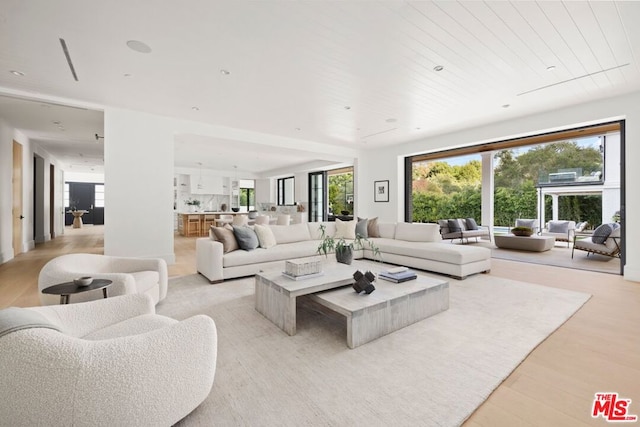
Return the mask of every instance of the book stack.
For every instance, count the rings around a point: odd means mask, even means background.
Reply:
[[[417,277],[416,273],[406,267],[397,267],[383,271],[378,274],[379,278],[389,281],[397,283],[403,282],[416,279]]]
[[[318,276],[322,274],[322,261],[317,257],[313,257],[309,258],[305,258],[294,260],[285,261],[285,270],[282,274],[294,280],[299,280]]]

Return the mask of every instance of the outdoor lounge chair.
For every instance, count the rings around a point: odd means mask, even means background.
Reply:
[[[546,224],[546,228],[539,234],[542,236],[555,237],[556,241],[567,241],[567,248],[575,237],[575,231],[576,225],[575,221],[550,221]]]
[[[574,237],[574,242],[572,252],[572,258],[573,258],[575,250],[582,250],[587,252],[587,257],[592,253],[613,257],[620,257],[621,246],[620,227],[616,227],[608,236],[604,237],[597,232],[603,226],[599,226],[594,232],[593,236],[580,238],[578,239]],[[604,224],[606,226],[610,224]]]
[[[491,235],[488,227],[478,226],[473,218],[468,218],[466,219],[460,219],[438,220],[440,227],[440,232],[443,240],[450,239],[453,241],[455,239],[460,239],[463,244],[468,242],[468,238],[474,238],[483,237],[487,236],[491,241]]]

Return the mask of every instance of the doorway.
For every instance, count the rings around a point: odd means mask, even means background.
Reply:
[[[73,215],[69,213],[69,210],[83,210],[87,212],[82,217],[83,224],[88,224],[99,225],[104,224],[104,184],[76,182],[67,182],[65,185],[65,225],[68,226],[73,223]]]
[[[23,166],[22,162],[23,154],[23,146],[14,140],[13,143],[13,163],[12,186],[12,219],[13,241],[13,246],[14,256],[15,256],[23,252],[22,236],[23,232],[22,228],[23,212],[23,189],[22,185],[23,181]]]

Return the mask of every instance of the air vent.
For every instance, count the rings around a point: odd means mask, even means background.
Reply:
[[[79,81],[72,61],[70,57],[70,56],[67,45],[64,39],[60,38],[59,40],[61,44],[63,51],[73,77],[75,81]]]

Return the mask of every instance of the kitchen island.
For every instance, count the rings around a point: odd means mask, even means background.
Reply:
[[[191,234],[192,237],[208,236],[210,227],[206,226],[208,220],[212,220],[214,224],[216,219],[220,219],[221,215],[248,215],[248,212],[232,212],[210,211],[202,211],[200,212],[176,212],[177,218],[177,230],[180,235],[187,236],[187,222],[189,216],[199,216],[199,224],[200,233],[197,235]]]

